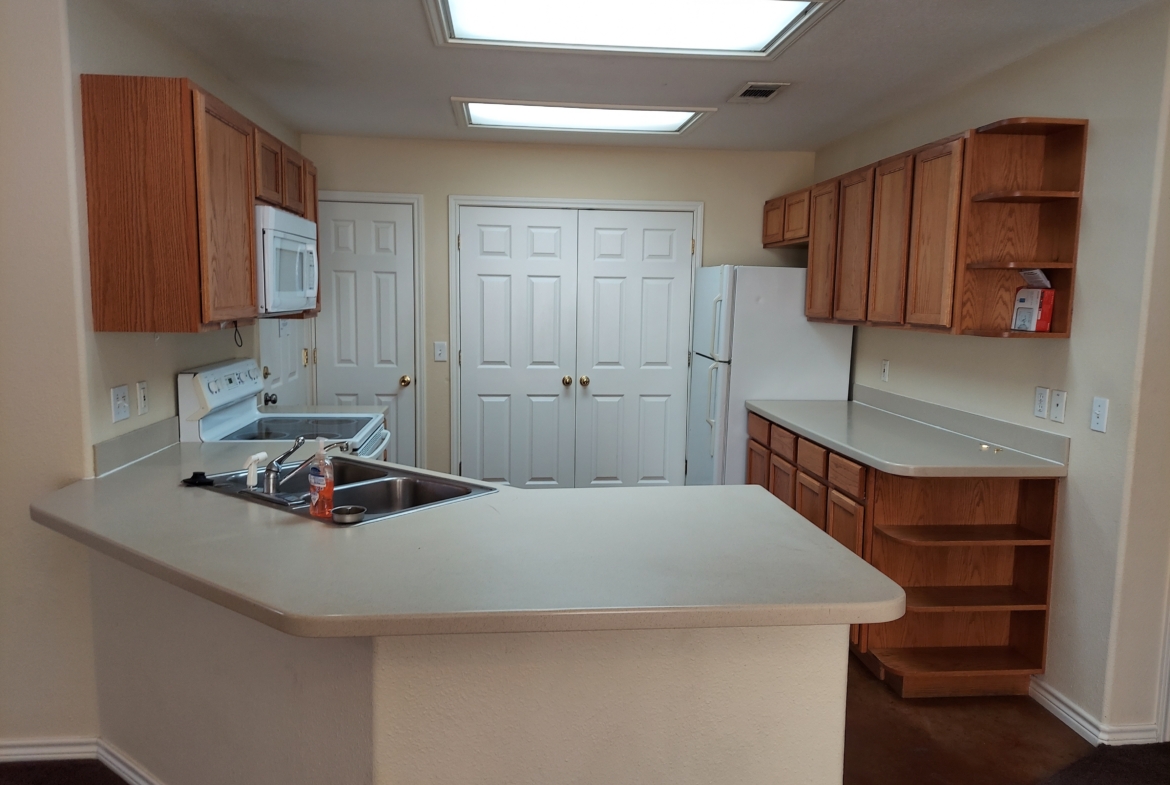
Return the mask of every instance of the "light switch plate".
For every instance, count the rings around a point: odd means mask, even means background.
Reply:
[[[137,411],[140,416],[149,412],[148,390],[146,381],[139,381],[136,386]]]
[[[1050,389],[1042,387],[1035,387],[1034,410],[1034,415],[1039,418],[1048,419],[1049,397]]]
[[[1094,397],[1092,405],[1090,426],[1091,430],[1103,433],[1106,432],[1109,399],[1102,397]]]
[[[128,385],[122,385],[111,389],[112,420],[116,423],[128,419],[130,416]]]
[[[436,341],[434,344],[434,360],[437,362],[448,362],[448,346],[447,342],[441,341]]]
[[[1065,421],[1066,402],[1067,392],[1065,391],[1057,390],[1052,392],[1050,406],[1050,419],[1055,422],[1062,423]]]
[[[890,360],[883,360],[881,370],[881,382],[888,382],[889,378]]]

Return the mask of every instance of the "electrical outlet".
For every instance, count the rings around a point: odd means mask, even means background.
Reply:
[[[437,362],[448,362],[448,346],[447,342],[441,341],[436,341],[434,344],[434,360]]]
[[[111,389],[112,418],[115,423],[128,419],[130,415],[128,385],[122,385]]]
[[[1102,397],[1094,397],[1092,405],[1090,426],[1091,430],[1103,433],[1106,432],[1107,419],[1109,403],[1109,399]]]
[[[889,378],[890,360],[883,360],[881,368],[881,382],[888,382]]]
[[[1048,414],[1050,389],[1042,387],[1035,387],[1034,412],[1034,416],[1047,420]]]
[[[148,394],[147,381],[139,381],[136,386],[137,408],[139,415],[143,415],[149,412]]]
[[[1051,394],[1050,419],[1055,422],[1062,423],[1065,421],[1066,402],[1067,391],[1056,390]]]

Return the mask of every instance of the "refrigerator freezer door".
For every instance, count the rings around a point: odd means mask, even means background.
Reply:
[[[713,267],[703,267],[696,271],[695,277],[693,337],[693,349],[695,353],[714,360],[726,362],[731,360],[732,323],[730,318],[733,311],[734,283],[737,268],[727,265]]]
[[[804,315],[806,270],[799,268],[737,267],[732,349],[733,361],[727,401],[725,483],[738,484],[745,482],[747,438],[746,400],[844,400],[848,399],[853,329],[849,326],[808,322]]]
[[[725,430],[727,419],[727,393],[730,375],[730,364],[713,361],[696,355],[690,369],[689,411],[688,416],[686,485],[709,485],[722,483]]]

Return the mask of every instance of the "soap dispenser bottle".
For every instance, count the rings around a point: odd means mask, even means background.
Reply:
[[[332,519],[334,479],[332,462],[326,452],[324,439],[319,437],[316,455],[311,460],[308,472],[308,478],[310,490],[310,514],[317,518]]]

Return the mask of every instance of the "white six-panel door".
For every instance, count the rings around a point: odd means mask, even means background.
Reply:
[[[387,406],[387,424],[392,436],[387,450],[390,462],[415,465],[415,414],[414,257],[413,208],[409,205],[322,201],[319,208],[318,239],[321,268],[321,312],[317,319],[317,397],[320,404]]]
[[[309,358],[313,343],[311,332],[313,322],[303,319],[260,319],[259,323],[260,361],[264,375],[263,383],[265,393],[277,394],[280,405],[305,405],[313,403],[312,394],[313,389],[309,364]]]
[[[680,484],[684,481],[692,263],[693,213],[601,210],[459,207],[460,459],[462,475],[532,488]]]
[[[465,207],[459,210],[460,372],[461,471],[464,476],[532,488],[573,487],[574,385],[562,383],[575,372],[577,273],[577,216],[575,210]]]
[[[582,210],[579,218],[578,301],[578,382],[576,458],[576,486],[684,484],[692,266],[693,213],[676,212],[610,211]],[[587,386],[580,385],[584,375],[590,379]]]

